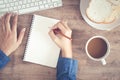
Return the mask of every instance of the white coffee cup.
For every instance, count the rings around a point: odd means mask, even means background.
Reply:
[[[94,36],[90,38],[87,42],[85,48],[85,50],[89,58],[95,61],[101,61],[103,65],[107,65],[106,64],[105,58],[109,55],[110,51],[110,46],[109,42],[105,37],[101,36]],[[106,53],[101,57],[97,58],[94,57],[90,55],[90,53],[88,51],[88,46],[90,42],[94,39],[97,39],[95,38],[99,39],[98,38],[101,39],[106,43],[107,47]],[[95,48],[97,48],[96,46]]]

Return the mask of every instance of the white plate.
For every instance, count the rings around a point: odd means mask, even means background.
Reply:
[[[87,18],[86,13],[86,9],[88,8],[90,0],[80,0],[80,10],[82,15],[85,20],[91,27],[101,30],[110,30],[120,25],[120,19],[118,19],[115,21],[109,24],[98,24],[93,22]]]

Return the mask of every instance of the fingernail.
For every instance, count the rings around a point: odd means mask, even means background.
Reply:
[[[10,12],[5,13],[8,15],[12,15],[12,13]]]
[[[12,14],[13,18],[15,15],[13,12]]]
[[[13,14],[18,15],[18,13],[16,12]]]
[[[22,28],[24,29],[21,31],[25,32],[26,30],[26,28]]]
[[[0,17],[1,20],[3,18],[3,14],[1,14]]]
[[[63,23],[67,23],[69,21],[66,20],[62,20]]]
[[[13,17],[16,16],[18,15],[15,13],[11,13]]]
[[[68,23],[67,19],[66,21],[65,19],[65,23]]]

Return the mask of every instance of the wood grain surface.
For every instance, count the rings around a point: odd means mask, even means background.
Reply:
[[[68,20],[68,24],[69,26],[73,31],[73,36],[72,34],[73,40],[73,53],[74,59],[77,59],[79,63],[77,76],[77,80],[120,80],[120,38],[120,27],[118,27],[110,31],[105,31],[97,30],[89,26],[83,19],[80,12],[79,6],[80,0],[63,0],[63,6],[58,8],[51,9],[42,11],[38,11],[33,13],[21,15],[19,16],[18,25],[18,34],[20,30],[20,29],[24,27],[27,29],[24,39],[22,43],[18,49],[11,55],[10,56],[11,60],[4,69],[0,70],[0,80],[56,80],[56,69],[46,67],[39,65],[34,64],[22,61],[24,55],[26,43],[27,43],[28,35],[29,32],[33,14],[36,14],[53,18],[63,20]],[[109,49],[111,50],[109,55],[106,59],[107,63],[108,64],[104,66],[100,63],[102,62],[97,62],[90,59],[88,57],[85,52],[85,45],[87,41],[90,37],[94,36],[96,35],[100,35],[105,37],[109,40],[111,48]]]

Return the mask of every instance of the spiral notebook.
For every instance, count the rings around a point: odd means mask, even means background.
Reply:
[[[60,48],[58,48],[58,46],[53,42],[48,33],[50,29],[50,27],[51,27],[59,21],[59,20],[54,19],[41,16],[37,15],[33,15],[33,20],[31,25],[31,29],[29,34],[28,41],[27,43],[25,52],[24,56],[23,61],[25,61],[38,64],[46,66],[55,68],[57,64],[58,58],[59,58]]]

